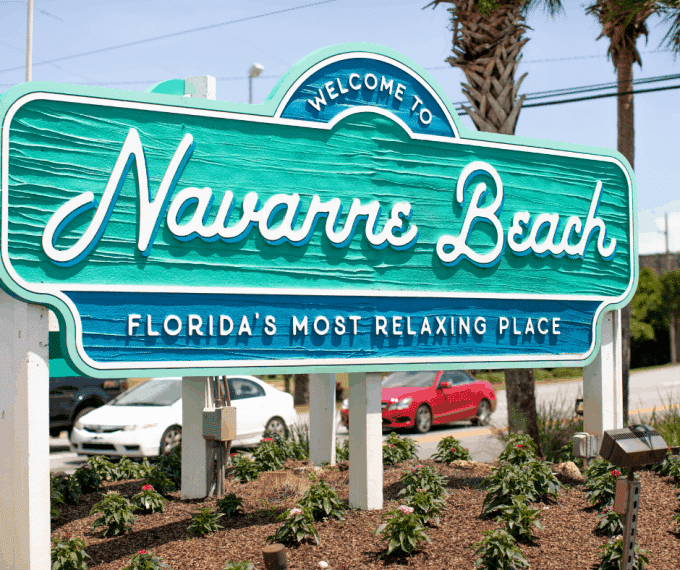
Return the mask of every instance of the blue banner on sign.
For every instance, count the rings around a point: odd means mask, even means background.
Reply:
[[[68,292],[82,318],[82,347],[89,358],[103,365],[134,360],[141,362],[157,361],[181,367],[188,358],[200,358],[216,365],[235,366],[264,360],[295,361],[313,360],[316,365],[350,363],[370,358],[432,362],[496,358],[516,353],[518,347],[529,357],[542,358],[586,353],[592,345],[593,319],[600,303],[593,301],[526,300],[510,303],[501,299],[474,299],[292,295],[213,294],[193,295],[191,305],[184,294]]]

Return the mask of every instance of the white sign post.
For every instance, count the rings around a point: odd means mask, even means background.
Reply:
[[[349,373],[349,427],[350,435],[349,452],[350,456],[349,467],[350,494],[349,498],[350,506],[364,510],[382,509],[383,505],[382,425],[381,396],[381,373]]]
[[[310,462],[318,467],[324,463],[335,465],[336,460],[335,441],[336,432],[335,411],[335,374],[310,374],[309,390],[310,424]]]
[[[601,333],[601,346],[598,354],[590,364],[584,367],[583,385],[584,415],[584,430],[600,438],[605,430],[623,428],[622,369],[622,353],[621,310],[605,313],[602,320]]]
[[[49,378],[48,357],[49,353],[48,308],[19,301],[0,291],[0,423],[0,566],[7,570],[44,570],[50,568],[50,499],[49,466]]]

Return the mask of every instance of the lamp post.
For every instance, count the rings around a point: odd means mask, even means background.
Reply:
[[[252,80],[260,75],[264,69],[264,66],[258,63],[253,63],[251,67],[250,67],[248,71],[249,81],[249,103],[252,104]]]

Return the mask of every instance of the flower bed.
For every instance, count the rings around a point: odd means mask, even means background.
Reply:
[[[313,540],[287,549],[289,568],[299,570],[317,568],[320,561],[328,562],[330,569],[364,569],[405,566],[415,568],[474,568],[476,556],[472,547],[482,539],[484,531],[503,528],[503,523],[480,516],[486,491],[479,485],[489,471],[488,466],[469,464],[435,464],[431,461],[410,461],[384,468],[384,510],[366,512],[349,510],[344,513],[345,520],[330,519],[314,522],[319,536],[319,546]],[[120,570],[128,565],[133,555],[144,549],[159,557],[174,570],[205,569],[223,570],[226,561],[248,560],[263,569],[261,549],[281,525],[276,517],[297,505],[303,491],[273,489],[263,499],[262,486],[256,481],[241,484],[230,478],[225,489],[243,499],[243,515],[219,518],[220,531],[198,538],[188,531],[193,514],[205,507],[217,510],[216,499],[181,501],[178,492],[170,493],[164,511],[148,515],[138,514],[131,533],[105,537],[101,530],[91,531],[95,516],[88,513],[104,497],[104,492],[115,490],[128,499],[142,491],[143,481],[104,482],[101,492],[84,494],[78,505],[60,505],[58,518],[53,523],[53,537],[64,537],[68,534],[84,539],[90,570]],[[535,544],[519,544],[532,569],[544,568],[569,570],[594,567],[599,562],[600,548],[609,539],[597,533],[598,511],[591,508],[583,486],[566,486],[558,493],[558,503],[531,505],[540,510],[544,531],[537,530]],[[379,557],[385,550],[385,542],[374,532],[384,521],[383,514],[404,504],[400,481],[405,469],[412,469],[419,464],[436,467],[438,473],[444,476],[448,493],[438,526],[427,526],[425,532],[432,541],[410,557]],[[644,472],[638,476],[642,486],[638,531],[639,545],[650,553],[649,570],[677,569],[680,535],[674,533],[677,524],[672,519],[680,505],[672,479]],[[336,489],[341,500],[348,501],[348,474],[346,470],[324,469],[318,476]]]

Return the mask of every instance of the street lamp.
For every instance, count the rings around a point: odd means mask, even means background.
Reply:
[[[260,75],[264,69],[264,65],[257,63],[253,63],[251,67],[250,67],[248,71],[249,81],[249,103],[252,104],[252,80]]]

